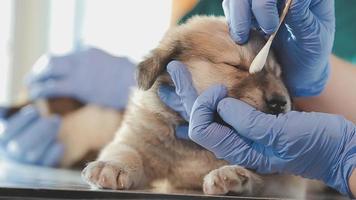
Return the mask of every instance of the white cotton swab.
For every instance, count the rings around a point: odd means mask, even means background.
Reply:
[[[292,0],[287,0],[286,4],[280,17],[280,21],[276,31],[272,34],[264,46],[257,55],[252,62],[249,69],[249,73],[252,74],[256,73],[262,70],[266,62],[269,52],[272,42],[276,35],[288,11],[291,4]]]

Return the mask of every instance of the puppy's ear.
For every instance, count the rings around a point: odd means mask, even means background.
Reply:
[[[150,89],[160,74],[161,74],[165,71],[166,67],[167,64],[172,60],[177,58],[181,51],[181,49],[178,44],[177,42],[164,46],[170,46],[167,48],[163,48],[161,44],[157,49],[154,49],[148,57],[138,65],[138,68],[136,76],[138,84],[138,87],[141,89],[146,90]]]

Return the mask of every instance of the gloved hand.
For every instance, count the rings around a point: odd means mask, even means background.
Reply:
[[[166,85],[162,85],[159,87],[158,94],[161,100],[168,106],[172,109],[179,113],[187,122],[189,122],[190,116],[190,112],[195,101],[198,95],[193,85],[190,72],[186,68],[184,64],[178,61],[171,61],[167,66],[167,71],[170,75],[175,86],[176,87]],[[188,134],[188,123],[177,126],[175,130],[176,132],[176,136],[181,139],[189,139]]]
[[[126,58],[116,57],[112,56],[101,50],[93,48],[90,48],[85,50],[73,53],[63,56],[44,56],[36,63],[32,72],[28,78],[28,85],[30,96],[32,100],[41,98],[62,97],[72,97],[85,103],[91,103],[114,108],[119,110],[125,108],[128,100],[129,92],[130,87],[135,85],[134,75],[135,71],[135,65]]]
[[[228,98],[221,100],[226,92],[222,89],[217,88],[209,91],[197,99],[192,109],[189,132],[191,139],[206,148],[214,152],[217,157],[238,164],[254,169],[262,173],[269,173],[273,172],[288,173],[305,177],[321,180],[342,193],[351,195],[348,185],[348,181],[353,169],[356,169],[356,125],[340,116],[321,113],[290,112],[276,116],[263,113],[248,105],[236,99]],[[216,125],[212,119],[216,110],[221,118],[235,129],[237,133],[251,141],[248,145],[241,146],[241,139],[235,136],[224,134],[220,131],[211,130],[211,127]]]
[[[47,166],[55,166],[60,159],[63,153],[63,147],[57,140],[57,135],[59,131],[61,120],[58,116],[56,116],[45,118],[41,118],[37,109],[31,105],[23,108],[17,113],[12,116],[8,119],[0,118],[0,157],[23,163]]]
[[[176,96],[170,92],[160,94],[162,100],[175,110],[182,112],[190,113],[189,135],[192,140],[214,153],[218,158],[226,160],[233,164],[237,164],[254,169],[261,173],[288,173],[321,180],[342,193],[351,195],[348,186],[348,179],[356,165],[356,127],[353,123],[335,115],[319,113],[290,112],[276,116],[263,113],[238,100],[226,97],[227,91],[224,86],[214,86],[202,94],[195,100],[196,92],[192,85],[190,75],[186,68],[180,62],[169,63],[167,68],[176,86]],[[223,120],[233,127],[231,128],[215,122],[216,111]],[[180,135],[184,135],[183,131]]]
[[[326,84],[330,72],[329,61],[334,39],[335,25],[334,0],[293,0],[284,23],[280,28],[276,37],[273,43],[274,49],[283,68],[283,75],[287,86],[292,96],[314,96],[320,94]],[[261,28],[267,35],[275,32],[279,22],[278,8],[283,7],[285,0],[281,1],[273,0],[224,0],[223,5],[224,12],[228,22],[232,38],[238,43],[242,44],[248,40],[249,32],[252,27]]]

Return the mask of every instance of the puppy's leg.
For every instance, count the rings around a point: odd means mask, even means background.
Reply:
[[[144,186],[146,182],[143,167],[143,163],[141,157],[137,151],[131,147],[125,144],[112,142],[103,150],[97,161],[92,162],[88,164],[86,168],[82,172],[82,177],[92,186],[96,188],[117,189],[117,190],[126,189],[131,189],[138,188]]]
[[[170,183],[174,188],[184,190],[197,190],[201,191],[202,187],[203,181],[204,176],[214,169],[216,169],[227,164],[225,161],[217,160],[215,158],[210,152],[194,152],[195,156],[180,160],[175,161],[175,165],[168,177]]]
[[[230,192],[238,194],[258,194],[262,184],[262,181],[259,176],[246,169],[236,165],[230,165],[228,166],[224,166],[219,168],[212,171],[204,177],[203,190],[205,194],[214,195],[219,195],[226,194]]]

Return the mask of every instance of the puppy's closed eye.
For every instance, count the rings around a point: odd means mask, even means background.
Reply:
[[[248,67],[238,64],[234,63],[227,63],[225,62],[224,64],[231,66],[239,70],[248,72],[249,68],[248,70]]]

